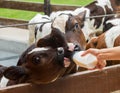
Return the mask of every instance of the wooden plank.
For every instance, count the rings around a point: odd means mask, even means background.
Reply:
[[[17,24],[28,23],[28,21],[15,19],[6,18],[0,17],[0,25],[8,25]],[[27,29],[27,26],[18,26],[18,28],[22,28]]]
[[[9,0],[2,0],[0,3],[0,7],[3,8],[15,9],[24,10],[32,11],[43,12],[44,10],[44,5],[45,4],[41,3],[36,2],[38,3],[28,2],[19,1],[11,0],[13,1]],[[72,10],[78,8],[76,7],[80,7],[81,6],[76,6],[62,5],[57,5],[51,4],[51,7],[52,11],[68,10]]]
[[[68,76],[65,77],[60,79],[53,83],[44,85],[33,85],[29,84],[23,85],[12,86],[0,89],[0,93],[16,93],[17,90],[17,93],[111,93],[109,92],[114,93],[116,91],[120,90],[120,65],[114,65],[116,66],[106,67],[104,70],[100,71],[99,70],[89,71],[79,72],[72,75]]]
[[[4,0],[0,2],[0,7],[3,8],[16,9],[22,10],[35,11],[39,12],[43,11],[43,3],[37,3],[27,2],[17,1],[11,0],[13,1],[9,0]]]
[[[51,6],[51,10],[54,11],[60,11],[64,10],[62,11],[67,10],[73,10],[77,8],[80,8],[82,6],[76,6],[64,5],[66,4],[62,5],[59,5],[55,4],[57,5],[52,4]]]

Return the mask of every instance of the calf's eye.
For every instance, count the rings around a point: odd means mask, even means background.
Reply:
[[[77,23],[74,25],[74,29],[77,30],[79,28],[79,24]]]
[[[39,64],[40,62],[40,57],[33,57],[32,62],[35,64]]]

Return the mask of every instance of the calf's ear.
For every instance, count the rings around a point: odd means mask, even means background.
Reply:
[[[63,33],[58,29],[54,28],[52,28],[52,30],[51,34],[43,38],[39,39],[39,41],[37,43],[37,47],[44,47],[49,46],[53,48],[62,47],[66,47],[67,45],[67,43]]]
[[[20,78],[25,75],[26,75],[25,71],[22,67],[18,66],[10,66],[12,67],[8,67],[4,72],[3,75],[7,78],[11,80],[16,80]]]
[[[83,21],[85,20],[86,11],[84,11],[78,14],[79,18]]]

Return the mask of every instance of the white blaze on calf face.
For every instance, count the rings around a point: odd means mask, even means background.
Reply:
[[[114,46],[114,43],[116,39],[120,34],[120,26],[118,25],[119,26],[115,26],[113,27],[105,33],[105,41],[108,48],[110,48]]]
[[[69,18],[69,16],[67,15],[63,15],[65,14],[61,15],[55,18],[55,20],[54,20],[52,25],[53,27],[58,29],[64,33],[65,33],[65,31],[66,23]]]
[[[36,48],[30,51],[28,54],[30,54],[34,52],[41,51],[45,51],[49,49],[50,48],[41,47],[43,48]]]

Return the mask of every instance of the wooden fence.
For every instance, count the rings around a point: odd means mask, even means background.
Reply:
[[[31,93],[120,93],[120,65],[117,65],[113,66],[104,68],[104,70],[100,71],[99,70],[89,71],[79,72],[74,74],[60,79],[55,82],[50,84],[40,85],[25,84],[21,84],[13,86],[8,87],[6,88],[2,88],[0,89],[0,93]]]

